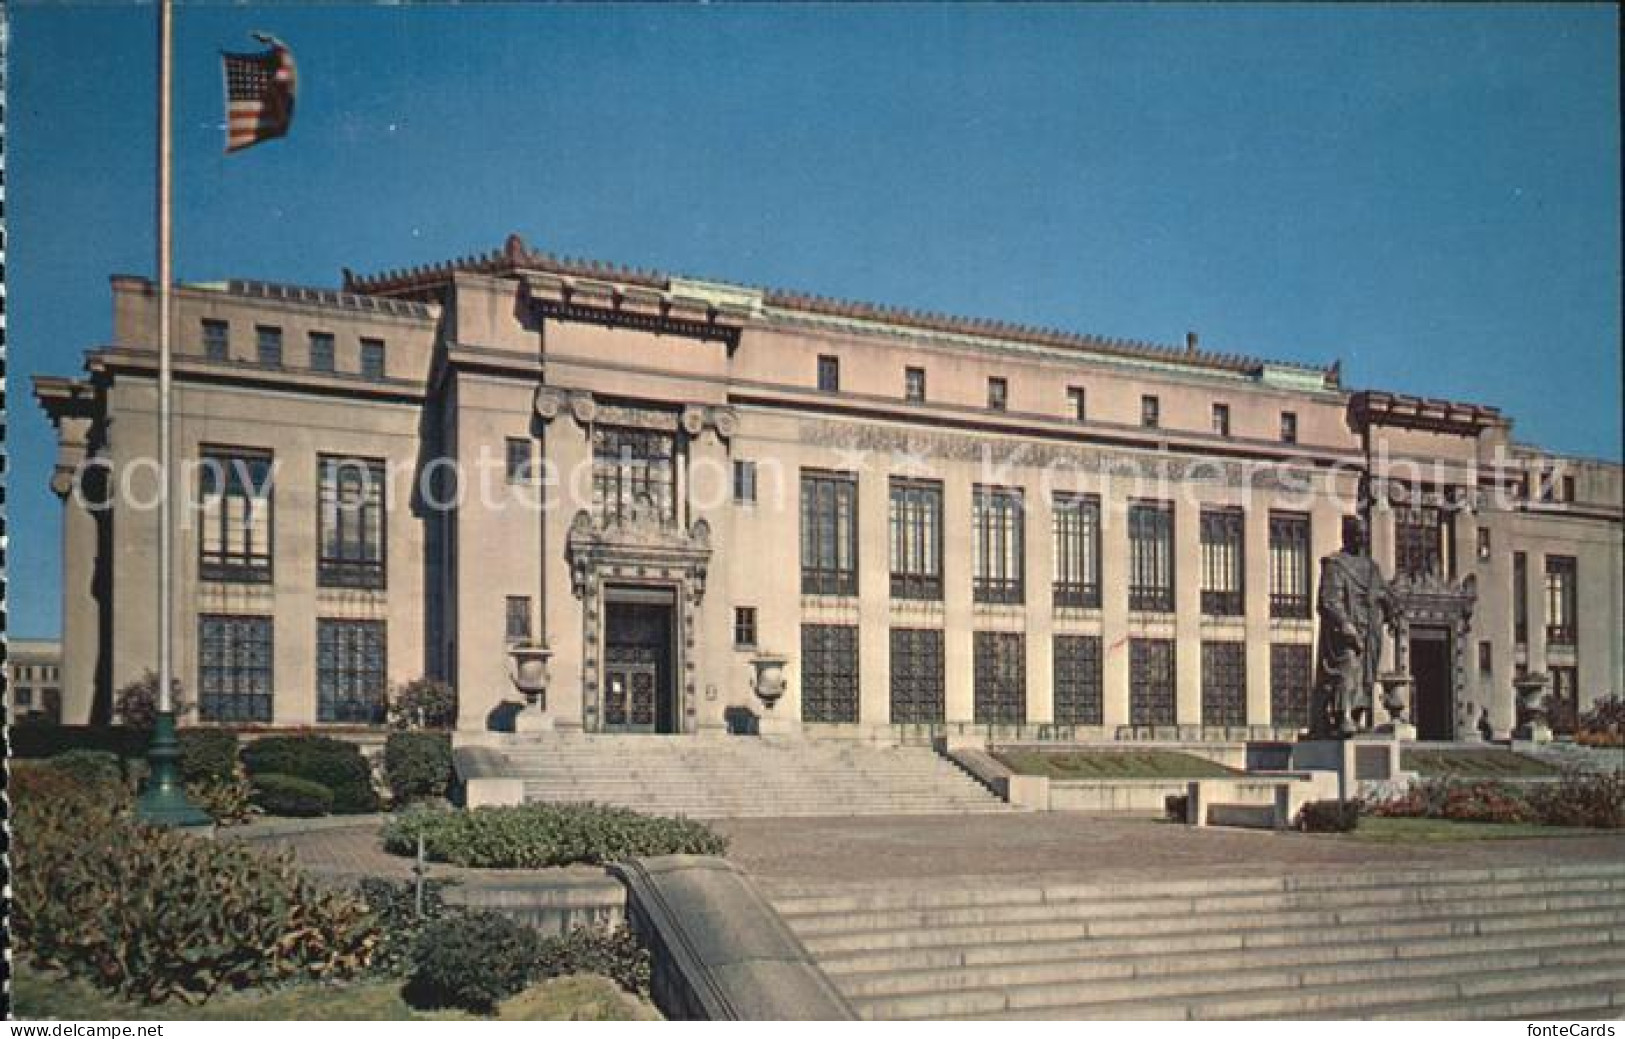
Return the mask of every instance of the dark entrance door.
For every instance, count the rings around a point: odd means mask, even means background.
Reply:
[[[1414,715],[1418,739],[1425,740],[1447,741],[1455,739],[1453,674],[1450,634],[1446,629],[1412,628],[1409,651],[1410,670],[1414,683]]]
[[[660,733],[676,732],[677,713],[674,702],[672,658],[674,605],[670,591],[655,589],[611,589],[605,592],[605,647],[603,669],[603,719],[605,731]]]

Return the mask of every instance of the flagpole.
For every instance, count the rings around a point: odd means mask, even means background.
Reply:
[[[163,486],[159,501],[158,666],[157,712],[148,757],[150,769],[149,783],[139,803],[138,814],[147,821],[172,826],[209,826],[212,820],[188,800],[177,769],[180,754],[176,733],[173,652],[173,539],[172,340],[172,59],[173,13],[171,0],[157,0],[159,56],[158,82],[157,277],[159,374],[158,379],[159,465]]]

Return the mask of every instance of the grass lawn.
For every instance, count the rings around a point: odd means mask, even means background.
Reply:
[[[223,994],[197,1006],[174,1002],[152,1007],[119,1000],[85,983],[15,962],[12,983],[13,1016],[20,1019],[89,1021],[174,1020],[490,1020],[458,1011],[418,1011],[400,997],[401,982],[394,980],[368,981],[345,985],[304,984],[279,990]],[[593,975],[578,975],[541,982],[500,1005],[497,1020],[648,1020],[660,1017],[652,1006],[627,993],[607,979]]]
[[[1415,771],[1428,778],[1492,779],[1556,777],[1560,771],[1546,762],[1502,748],[1442,750],[1414,749],[1402,751],[1402,767],[1406,770]]]
[[[1526,838],[1544,838],[1607,834],[1604,830],[1519,823],[1488,823],[1419,818],[1362,817],[1356,830],[1343,838],[1378,843],[1423,843]]]
[[[1006,750],[996,752],[994,756],[1018,774],[1046,776],[1054,780],[1105,779],[1185,779],[1231,777],[1238,773],[1206,759],[1189,754],[1165,750],[1053,751]]]

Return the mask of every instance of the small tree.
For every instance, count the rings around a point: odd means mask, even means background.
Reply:
[[[394,688],[390,696],[389,711],[390,724],[397,729],[413,730],[430,729],[450,729],[455,723],[458,704],[457,694],[451,686],[437,679],[422,677]]]
[[[150,730],[155,727],[158,707],[158,675],[149,669],[138,679],[120,688],[115,695],[115,707],[119,720],[128,727],[141,730]],[[182,700],[177,692],[173,703],[174,713],[179,717],[189,712],[193,705]]]

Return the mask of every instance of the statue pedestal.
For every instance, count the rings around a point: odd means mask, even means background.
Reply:
[[[527,705],[513,716],[514,733],[538,733],[555,731],[557,725],[554,717],[535,705]]]
[[[764,713],[758,717],[757,726],[758,734],[766,736],[784,736],[800,734],[801,729],[799,722],[786,716],[769,713]]]
[[[1517,728],[1512,735],[1512,739],[1516,743],[1520,742],[1538,746],[1549,744],[1553,737],[1552,731],[1543,719],[1534,719]]]
[[[1376,735],[1403,742],[1414,742],[1417,738],[1417,731],[1414,725],[1403,721],[1396,721],[1376,727],[1374,731]]]
[[[1392,734],[1370,733],[1358,735],[1342,740],[1308,740],[1293,744],[1290,765],[1292,771],[1325,771],[1337,773],[1339,797],[1346,799],[1356,796],[1359,781],[1390,781],[1401,775],[1400,741]]]

